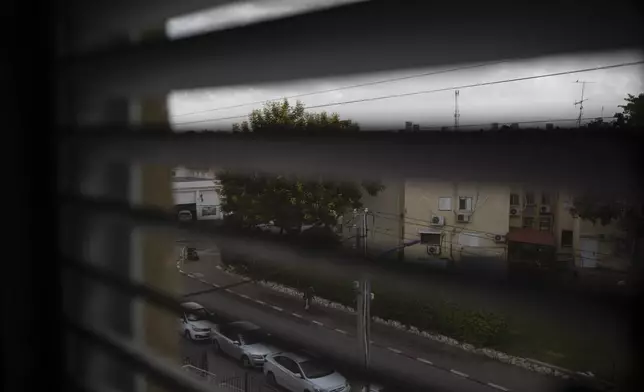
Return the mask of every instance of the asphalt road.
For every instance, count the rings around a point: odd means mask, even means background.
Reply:
[[[270,312],[263,308],[251,305],[226,292],[214,292],[191,297],[191,300],[198,302],[213,311],[233,319],[241,319],[249,321],[264,328],[279,337],[286,339],[307,349],[334,358],[360,363],[360,356],[356,346],[356,340],[323,328],[314,326]],[[408,380],[428,390],[437,391],[486,392],[496,391],[495,389],[460,376],[430,367],[416,360],[398,355],[394,352],[378,347],[372,347],[371,354],[371,369],[376,373],[387,374],[402,380]],[[203,290],[204,286],[199,282],[187,277],[184,280],[184,289],[188,292]]]

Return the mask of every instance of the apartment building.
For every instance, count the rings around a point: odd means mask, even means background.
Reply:
[[[453,263],[464,267],[502,269],[507,267],[508,261],[516,261],[516,253],[509,257],[508,243],[534,249],[536,253],[547,249],[543,254],[563,266],[568,263],[585,268],[601,267],[623,269],[629,261],[623,233],[616,223],[604,226],[574,217],[571,211],[573,196],[571,192],[535,189],[523,185],[463,183],[445,181],[408,179],[404,181],[388,181],[384,192],[375,197],[366,197],[362,200],[369,211],[366,223],[368,228],[367,246],[371,254],[396,254],[401,259],[444,266]],[[348,219],[343,231],[345,239],[355,235],[362,222]]]

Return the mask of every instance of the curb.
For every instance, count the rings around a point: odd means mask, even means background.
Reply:
[[[511,355],[487,348],[477,348],[470,344],[461,342],[457,340],[443,335],[421,330],[413,326],[407,327],[398,321],[382,319],[378,317],[372,318],[376,323],[393,327],[401,331],[459,348],[467,352],[488,357],[497,361],[526,369],[537,373],[566,379],[583,377],[587,380],[591,379],[606,386],[613,386],[612,384],[596,378],[590,372],[586,373],[574,371],[529,358],[516,357]],[[476,382],[501,391],[509,391],[509,389],[499,385],[474,379],[465,374],[454,369],[449,369],[438,366],[428,360],[411,356],[397,349],[385,346],[372,341],[373,345],[386,349],[396,354],[408,357],[422,363],[451,373],[457,376],[464,377]],[[269,281],[258,281],[259,285],[268,289],[295,297],[301,298],[302,293],[293,288]],[[354,314],[354,309],[316,296],[312,301],[320,306]],[[314,320],[308,320],[298,313],[290,313],[294,317],[309,321],[313,324],[332,330],[337,333],[347,336],[355,336],[342,330],[324,326],[321,322]],[[272,308],[278,311],[283,311],[283,309],[232,291],[227,289],[226,291],[241,297]],[[228,275],[244,279],[245,277],[227,270],[218,265],[215,267]],[[184,275],[191,275],[182,270],[180,266],[181,260],[177,260],[177,270]],[[216,287],[218,285],[210,284]]]
[[[471,377],[467,374],[457,370],[437,365],[429,360],[406,353],[399,349],[381,344],[371,340],[372,345],[389,351],[394,354],[409,358],[422,364],[450,373],[455,376],[466,378],[471,381],[499,391],[509,392],[511,390],[497,384],[476,379]],[[309,319],[303,315],[293,312],[288,311],[282,308],[228,289],[224,291],[229,293],[281,313],[287,314],[302,321],[308,322],[312,325],[329,330],[341,335],[348,337],[355,337],[356,335],[350,332],[341,329],[326,325],[318,320]],[[180,266],[182,260],[177,260],[176,265],[178,272],[202,283],[216,287],[220,286],[216,284],[207,282],[202,279],[197,278],[194,273],[188,273],[182,270]],[[241,276],[225,270],[219,266],[216,267],[221,271],[232,276],[241,277]],[[268,288],[264,282],[259,282],[263,286]],[[320,302],[315,300],[313,302]]]

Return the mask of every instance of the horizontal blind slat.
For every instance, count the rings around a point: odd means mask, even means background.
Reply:
[[[557,134],[522,131],[518,134],[503,136],[497,133],[470,133],[416,137],[386,137],[378,134],[339,138],[300,138],[275,140],[227,135],[204,137],[192,137],[188,135],[108,138],[80,137],[71,142],[84,158],[93,162],[129,162],[221,168],[236,170],[260,170],[266,172],[358,180],[397,178],[428,178],[448,180],[513,183],[525,183],[550,189],[589,190],[616,195],[630,192],[637,177],[637,160],[639,143],[625,133],[599,134],[561,131]]]
[[[433,4],[429,14],[425,4],[403,5],[376,1],[353,4],[338,8],[177,40],[130,47],[74,60],[64,69],[82,100],[101,100],[110,96],[116,97],[162,95],[174,90],[262,83],[452,64],[489,61],[513,58],[529,58],[543,55],[639,47],[642,42],[639,33],[642,17],[627,0],[617,0],[610,5],[620,11],[620,18],[606,18],[603,5],[574,0],[565,2],[546,1],[524,10],[505,1],[477,3],[463,7],[457,3]],[[583,39],[579,39],[579,31],[583,31]]]
[[[178,16],[212,8],[218,6],[241,1],[242,0],[183,0],[179,1],[167,0],[139,0],[135,1],[123,0],[99,0],[90,2],[83,0],[72,0],[65,11],[70,15],[71,24],[70,28],[74,35],[73,47],[77,50],[89,49],[98,44],[102,44],[115,37],[126,36],[134,32],[138,32],[164,25],[168,19]]]

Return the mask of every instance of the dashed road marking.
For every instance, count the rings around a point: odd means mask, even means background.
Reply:
[[[207,280],[203,279],[199,279],[200,282],[207,284],[209,283]]]
[[[219,265],[218,265],[214,267],[218,269],[220,270],[224,269]]]
[[[266,305],[266,303],[260,300],[255,300],[253,301],[261,305]]]
[[[401,354],[402,352],[402,351],[391,347],[387,347],[387,349],[397,354]]]
[[[247,299],[252,299],[247,295],[243,294],[239,294],[240,297]]]
[[[294,317],[300,318],[304,317],[302,315],[295,313],[291,313]]]
[[[283,310],[284,309],[277,306],[271,306],[274,310],[282,312]]]
[[[335,331],[340,333],[343,334],[348,334],[348,332],[341,329],[336,328],[335,330],[334,328]]]
[[[211,283],[210,282],[211,286],[218,288],[221,286],[215,283]]]
[[[452,369],[450,369],[450,372],[454,374],[465,378],[469,378],[469,375],[466,374],[456,370]]]
[[[229,289],[225,289],[225,291],[229,293],[233,293],[233,291]]]
[[[487,385],[493,388],[503,391],[507,392],[510,390],[506,388],[496,384],[492,383],[487,383]]]
[[[415,359],[418,361],[432,366],[434,365],[433,362],[430,361],[423,358],[418,357],[418,358]]]
[[[191,278],[195,278],[194,274],[190,273],[188,273],[187,276]]]
[[[204,276],[204,274],[202,273],[197,272],[193,273],[194,277],[197,278],[203,278]]]
[[[320,326],[324,326],[324,324],[318,321],[314,320],[312,320],[312,324],[313,323]]]

